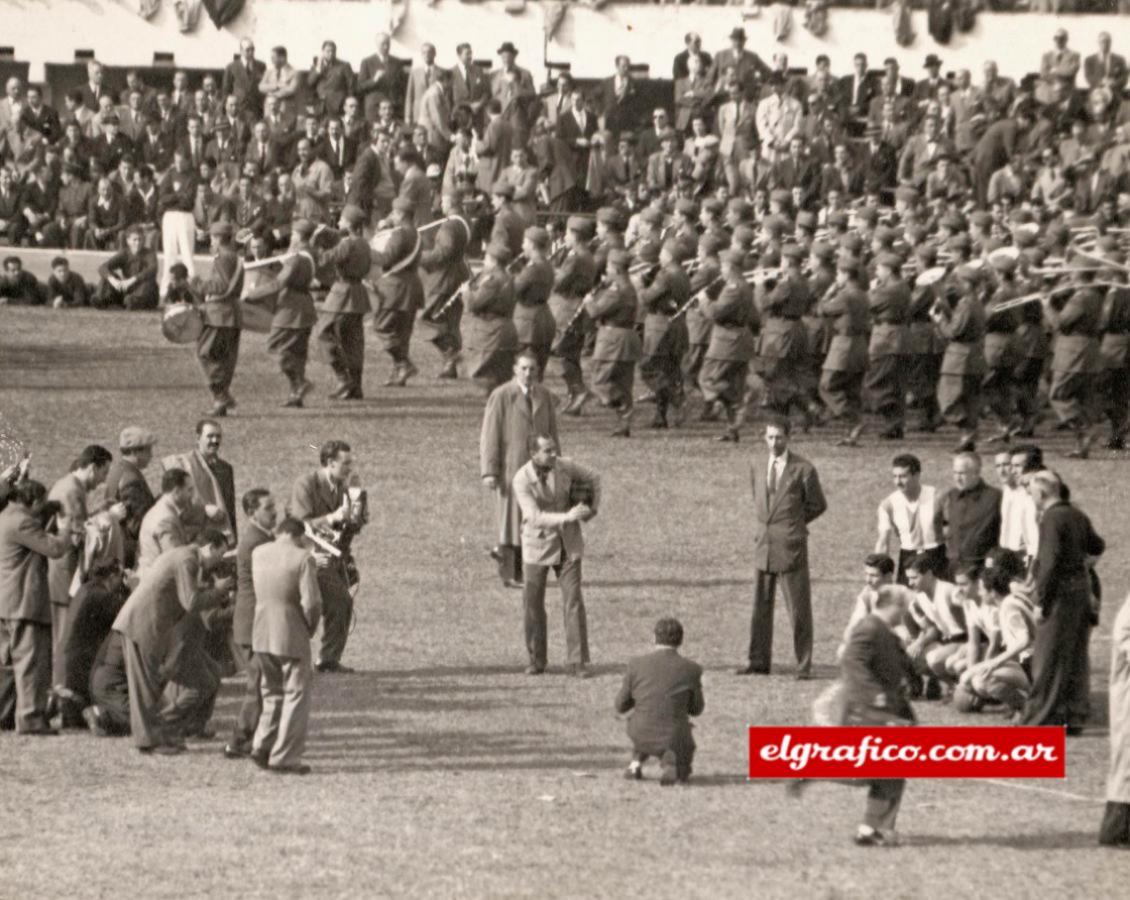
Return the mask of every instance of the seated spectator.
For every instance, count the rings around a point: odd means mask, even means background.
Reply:
[[[142,242],[145,247],[155,252],[160,249],[159,197],[153,170],[146,164],[138,169],[136,181],[127,196],[126,211],[127,228],[138,229],[142,235]]]
[[[22,192],[14,177],[12,170],[6,166],[0,166],[0,244],[21,245],[27,226],[23,213]]]
[[[97,194],[92,198],[87,211],[84,245],[88,250],[113,250],[119,245],[120,235],[126,226],[126,201],[115,192],[108,177],[101,177],[97,183]]]
[[[123,307],[128,310],[155,309],[158,304],[158,266],[157,255],[143,245],[141,230],[134,228],[127,233],[124,248],[105,261],[99,268],[100,282],[90,303],[97,308]]]
[[[71,307],[86,306],[89,300],[89,290],[83,278],[69,269],[69,262],[64,256],[54,257],[51,263],[51,274],[47,280],[46,293],[47,300],[55,309]]]
[[[169,272],[170,280],[162,304],[167,305],[177,303],[196,303],[199,299],[190,282],[186,265],[178,262],[171,266]]]
[[[44,288],[32,273],[22,270],[22,260],[17,256],[8,256],[3,262],[3,270],[0,274],[0,305],[42,305],[46,299]]]

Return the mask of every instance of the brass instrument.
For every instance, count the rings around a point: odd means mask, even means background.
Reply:
[[[1065,285],[1055,288],[1023,295],[1001,303],[991,307],[986,310],[987,315],[991,316],[1038,301],[1042,301],[1046,297],[1050,297],[1058,294],[1093,288],[1125,287],[1113,282],[1093,282],[1088,284],[1077,284]]]
[[[693,305],[694,305],[716,285],[724,281],[724,276],[719,275],[692,295],[688,301],[678,308],[672,315],[670,321],[675,322],[686,314]]]

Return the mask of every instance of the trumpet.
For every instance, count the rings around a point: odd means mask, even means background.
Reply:
[[[986,315],[991,316],[1030,304],[1058,294],[1094,288],[1124,287],[1114,282],[1094,282],[1086,285],[1065,285],[1048,290],[1030,293],[995,305],[986,310]]]

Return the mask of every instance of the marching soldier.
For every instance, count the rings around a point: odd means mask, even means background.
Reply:
[[[937,388],[939,406],[944,421],[959,427],[962,436],[954,452],[974,451],[980,413],[982,382],[986,369],[984,352],[985,322],[984,305],[980,295],[978,270],[966,265],[956,272],[957,284],[947,294],[946,298],[937,302],[931,313],[939,332],[947,341]]]
[[[482,272],[463,287],[463,298],[467,312],[467,329],[464,341],[470,367],[470,378],[488,394],[510,377],[518,349],[517,334],[513,320],[515,301],[513,280],[505,269],[511,258],[510,249],[504,244],[492,241],[487,248]]]
[[[593,390],[603,405],[616,411],[619,421],[618,427],[611,434],[615,437],[629,437],[633,406],[634,367],[641,356],[640,340],[635,328],[638,298],[628,276],[629,253],[622,249],[613,249],[606,256],[607,278],[584,302],[584,310],[598,326],[593,356]]]
[[[724,442],[738,442],[746,410],[749,363],[753,356],[754,344],[751,328],[757,318],[752,289],[744,277],[745,256],[740,250],[729,250],[721,257],[721,268],[724,284],[716,299],[710,299],[705,288],[699,296],[704,316],[712,323],[710,343],[706,351],[700,381],[704,399],[708,405],[716,404],[722,408],[727,428],[716,440]]]
[[[583,313],[576,319],[582,300],[596,282],[596,263],[588,247],[591,229],[591,221],[579,216],[571,216],[567,221],[564,242],[566,256],[557,271],[553,288],[548,304],[555,321],[556,332],[552,352],[558,359],[569,396],[562,410],[567,415],[580,415],[588,395],[581,368],[581,353],[583,342]]]
[[[548,232],[543,228],[531,225],[525,232],[521,250],[527,262],[515,279],[514,287],[516,304],[514,314],[514,322],[518,337],[519,350],[531,350],[538,362],[538,378],[543,380],[556,330],[554,318],[547,305],[555,284],[555,271],[546,258],[550,240]]]
[[[700,387],[699,377],[711,339],[712,322],[705,314],[701,302],[690,306],[685,314],[688,346],[682,360],[682,372],[684,383],[687,387]],[[699,239],[697,245],[698,266],[690,278],[690,288],[692,296],[719,283],[722,276],[719,253],[728,243],[721,234],[707,231]],[[714,421],[717,417],[712,403],[706,403],[701,417],[703,421]],[[741,255],[744,267],[745,254],[736,250]]]
[[[309,242],[316,225],[307,219],[298,219],[291,226],[290,256],[276,275],[265,279],[247,296],[248,300],[274,296],[274,310],[267,342],[268,352],[278,355],[280,369],[290,385],[290,393],[283,407],[302,408],[304,395],[313,387],[306,377],[310,333],[317,318],[310,287],[315,277],[314,257]]]
[[[868,351],[868,365],[864,385],[870,409],[882,418],[885,426],[879,437],[884,440],[902,439],[905,432],[905,379],[904,374],[907,346],[907,320],[910,304],[910,289],[900,277],[902,260],[896,253],[885,253],[876,259],[876,282],[869,295],[869,312],[872,327]]]
[[[987,407],[1001,421],[1002,429],[989,438],[989,442],[1008,441],[1014,423],[1014,398],[1013,375],[1019,362],[1014,338],[1017,327],[1018,310],[996,312],[994,308],[1019,296],[1015,275],[1017,261],[1007,256],[997,256],[989,260],[997,275],[998,285],[986,310],[984,349],[986,372],[982,388],[983,400]]]
[[[507,181],[499,181],[492,189],[492,203],[494,210],[494,223],[491,230],[490,243],[498,243],[508,248],[510,259],[516,258],[520,253],[526,226],[526,222],[513,206],[514,186]]]
[[[765,384],[765,405],[786,418],[792,405],[798,405],[808,417],[809,411],[800,390],[800,384],[806,353],[806,335],[800,319],[813,303],[811,291],[800,270],[805,253],[797,244],[786,244],[780,251],[781,278],[762,303],[762,325],[757,351],[759,373]]]
[[[1078,275],[1079,282],[1062,309],[1056,310],[1053,293],[1044,294],[1041,299],[1045,319],[1054,334],[1049,402],[1061,425],[1075,434],[1076,446],[1068,455],[1073,458],[1087,459],[1095,437],[1091,430],[1095,420],[1095,383],[1101,371],[1100,345],[1099,341],[1104,297],[1090,285],[1090,273]]]
[[[1107,289],[1101,320],[1102,336],[1100,348],[1103,369],[1102,378],[1102,393],[1106,417],[1110,424],[1110,437],[1106,445],[1109,450],[1125,450],[1125,436],[1127,428],[1130,399],[1130,288],[1120,283]],[[1123,258],[1116,245],[1111,246],[1104,237],[1099,244],[1103,258],[1114,265],[1099,274],[1106,280],[1121,282]]]
[[[230,392],[238,357],[242,322],[240,302],[244,275],[243,264],[236,251],[233,240],[234,230],[229,222],[216,222],[209,228],[214,257],[211,277],[204,287],[205,299],[203,306],[204,327],[197,341],[197,355],[213,396],[212,416],[222,417],[237,404]]]
[[[596,230],[594,260],[596,266],[595,275],[598,280],[604,278],[608,254],[614,249],[626,249],[626,240],[625,233],[628,223],[619,208],[612,206],[598,208],[596,215]],[[591,320],[583,315],[577,326],[583,329],[583,341],[582,356],[591,356],[595,345],[596,332],[592,325]],[[578,413],[583,410],[583,405]]]
[[[810,257],[812,270],[808,279],[811,302],[801,320],[805,331],[808,355],[804,373],[804,392],[809,408],[814,411],[819,409],[819,383],[829,340],[826,318],[818,310],[819,300],[825,296],[836,281],[835,248],[830,244],[823,241],[814,241],[810,239],[806,249]]]
[[[438,376],[444,379],[458,378],[457,365],[462,344],[460,328],[464,307],[458,290],[470,277],[470,269],[466,261],[466,252],[471,236],[471,228],[465,217],[462,202],[465,189],[456,188],[454,192],[442,195],[442,213],[448,220],[437,228],[433,246],[421,252],[419,259],[420,276],[424,291],[425,307],[421,320],[433,334],[430,338],[445,362]]]
[[[868,359],[868,296],[861,283],[861,261],[853,255],[842,253],[838,256],[836,281],[818,301],[817,310],[826,320],[830,339],[824,360],[819,388],[821,398],[831,418],[849,425],[849,434],[837,442],[842,446],[856,446],[862,427],[860,416],[862,405],[861,392]]]
[[[417,310],[424,305],[423,288],[416,267],[421,248],[421,237],[414,224],[416,205],[408,197],[398,197],[392,204],[392,230],[382,250],[373,254],[372,262],[383,270],[375,284],[378,306],[374,316],[374,330],[393,362],[393,369],[384,386],[403,387],[418,370],[409,358],[409,345]]]
[[[682,249],[676,240],[668,240],[662,246],[659,257],[660,268],[653,282],[638,297],[645,316],[640,374],[655,397],[656,410],[651,428],[668,428],[667,412],[669,407],[674,407],[678,418],[683,402],[683,392],[680,363],[686,344],[686,326],[682,320],[673,320],[672,315],[687,302],[691,295],[690,279],[681,265]]]
[[[916,284],[911,291],[907,331],[908,369],[907,373],[909,406],[920,411],[922,418],[921,429],[929,433],[935,432],[940,420],[936,391],[945,343],[938,334],[930,313],[938,297],[935,284]],[[919,274],[937,265],[937,248],[930,243],[916,247],[915,253]]]
[[[319,266],[333,267],[336,277],[322,307],[316,326],[316,336],[336,380],[335,390],[329,395],[331,399],[358,400],[363,399],[362,382],[364,358],[363,316],[371,311],[368,291],[363,282],[371,269],[372,253],[362,231],[367,217],[360,207],[348,203],[341,212],[340,227],[345,233],[334,248],[320,254],[318,260]]]
[[[1034,429],[1040,409],[1040,388],[1049,347],[1049,336],[1045,325],[1041,306],[1037,302],[1018,307],[1017,313],[1018,325],[1013,339],[1018,363],[1011,377],[1014,386],[1017,421],[1009,436],[1031,438],[1034,433]],[[1033,237],[1032,233],[1016,230],[1016,245],[1021,248],[1021,263],[1023,267],[1040,265],[1044,257],[1042,249],[1031,245]]]

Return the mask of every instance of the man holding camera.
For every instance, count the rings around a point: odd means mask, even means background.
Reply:
[[[601,494],[600,478],[597,473],[565,458],[559,458],[557,442],[550,434],[538,433],[529,439],[530,460],[513,477],[513,493],[522,513],[522,557],[524,576],[525,634],[530,663],[525,672],[531,675],[541,674],[546,668],[547,627],[545,605],[545,594],[548,570],[554,568],[562,593],[566,631],[567,672],[574,677],[587,678],[589,657],[585,609],[581,589],[581,561],[583,550],[581,523],[594,517],[599,507]]]
[[[367,520],[362,490],[350,488],[353,463],[350,445],[340,440],[329,440],[320,449],[321,469],[298,478],[293,488],[287,515],[307,523],[316,532],[326,536],[323,542],[333,546],[337,553],[316,551],[317,577],[323,604],[323,633],[315,670],[324,673],[348,674],[355,670],[340,663],[348,637],[353,611],[352,586],[358,582],[350,548],[352,540]]]

